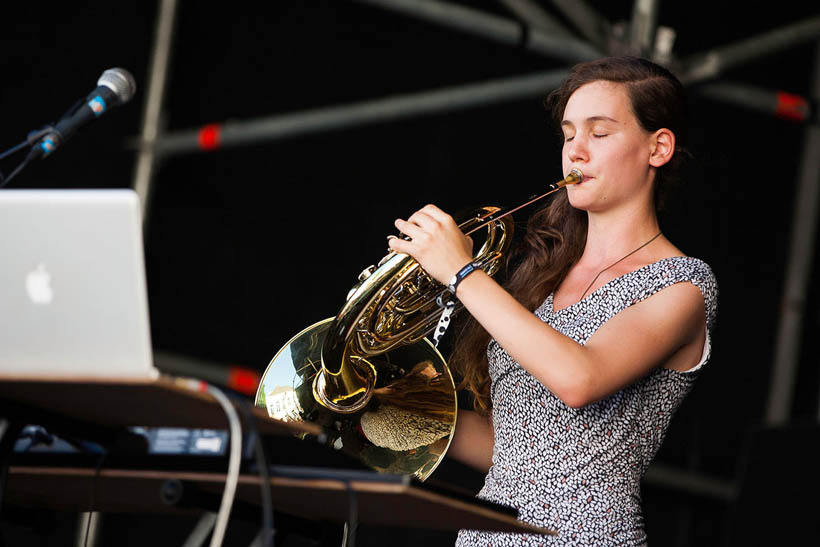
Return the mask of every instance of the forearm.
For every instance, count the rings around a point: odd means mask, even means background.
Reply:
[[[583,346],[555,330],[517,302],[513,297],[482,271],[468,275],[458,288],[457,296],[472,315],[515,360],[568,406],[580,407],[605,397],[642,377],[685,346],[701,347],[705,322],[702,294],[692,283],[677,283],[653,295],[650,299],[630,306],[609,320]]]
[[[594,365],[588,358],[583,347],[553,329],[524,307],[483,271],[478,271],[465,278],[458,288],[457,297],[471,314],[510,355],[526,370],[570,406],[574,406],[584,395],[588,378],[592,377]]]

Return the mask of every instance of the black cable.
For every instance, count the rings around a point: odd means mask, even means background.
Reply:
[[[15,176],[26,166],[31,162],[31,156],[29,156],[14,169],[11,174],[7,177],[2,177],[2,180],[0,180],[0,188],[6,186],[11,180]]]
[[[4,417],[0,417],[0,512],[2,512],[4,500],[7,484],[11,457],[17,438],[22,430],[23,426]],[[4,547],[8,545],[6,538],[5,530],[0,527],[0,547]],[[0,519],[0,525],[4,522]]]
[[[263,539],[263,547],[273,547],[275,534],[272,495],[272,487],[270,481],[267,453],[250,409],[251,405],[247,399],[232,394],[234,400],[236,400],[248,427],[254,437],[254,451],[261,482],[261,487],[263,527],[262,531]]]
[[[92,521],[93,515],[93,511],[89,511],[88,514],[84,539],[84,547],[88,547],[88,540],[90,529],[91,519]]]
[[[101,451],[100,456],[95,467],[94,479],[90,493],[88,510],[89,516],[86,523],[86,528],[83,541],[84,547],[88,547],[88,539],[90,531],[90,526],[94,511],[94,507],[96,499],[96,493],[101,470],[108,454],[108,449],[104,446],[95,443],[91,443],[75,438],[70,435],[62,435],[58,437],[68,443],[80,452],[92,452],[94,446],[98,446]],[[45,434],[50,435],[44,427]]]
[[[93,517],[96,494],[101,469],[108,454],[108,450],[102,446],[102,452],[96,466],[94,480],[92,487],[89,503],[89,508],[84,541],[84,547],[88,547],[88,540],[90,529],[91,521]]]
[[[7,418],[0,418],[0,510],[2,510],[7,484],[10,462],[14,447],[24,426],[20,423]],[[1,422],[5,422],[4,428]]]
[[[346,547],[355,547],[355,541],[358,524],[358,501],[356,492],[349,481],[346,481],[349,498],[348,537],[347,535]]]
[[[26,140],[0,154],[0,160],[6,157],[23,148],[29,144],[28,140]]]
[[[47,135],[55,131],[54,126],[48,125],[40,129],[29,133],[26,140],[6,151],[0,154],[0,160],[27,146],[32,147],[25,159],[15,169],[7,178],[0,171],[0,188],[9,183],[11,179],[19,173],[36,156],[42,155],[37,151],[33,147],[37,147],[40,140]]]

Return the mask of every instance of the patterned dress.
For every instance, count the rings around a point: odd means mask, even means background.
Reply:
[[[572,306],[554,311],[552,294],[535,312],[537,316],[557,330],[582,345],[608,320],[619,312],[677,282],[691,282],[701,290],[705,304],[707,335],[701,363],[685,373],[658,367],[642,379],[598,402],[576,409],[567,406],[511,358],[495,341],[488,348],[495,443],[492,464],[478,497],[517,508],[520,520],[557,531],[557,536],[497,533],[468,530],[460,531],[456,546],[560,546],[645,545],[647,540],[642,520],[640,480],[661,444],[673,414],[691,388],[701,367],[708,361],[717,309],[717,282],[708,264],[692,257],[672,257],[658,261],[614,279]]]

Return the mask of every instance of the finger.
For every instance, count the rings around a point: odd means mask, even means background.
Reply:
[[[392,235],[388,237],[388,248],[394,251],[399,253],[410,254],[412,243],[411,241],[407,241]]]
[[[452,217],[438,207],[432,204],[428,204],[419,211],[428,215],[433,218],[437,221],[443,223],[448,223],[452,221]]]
[[[425,235],[425,231],[421,227],[416,224],[401,219],[397,219],[394,224],[402,233],[408,236],[412,239],[418,239]]]
[[[422,211],[416,211],[407,221],[411,223],[419,226],[426,231],[431,232],[437,231],[440,226],[436,219]]]

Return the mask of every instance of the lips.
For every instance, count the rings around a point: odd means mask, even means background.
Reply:
[[[574,171],[578,171],[582,173],[583,173],[581,181],[575,184],[580,184],[589,180],[593,179],[595,177],[590,176],[585,173],[579,168],[573,166],[570,170],[570,174]]]

